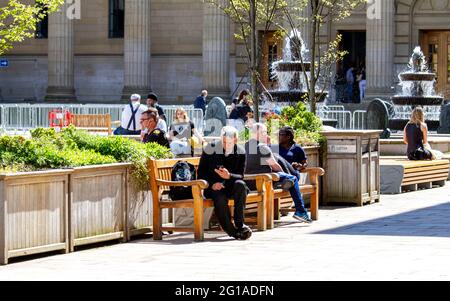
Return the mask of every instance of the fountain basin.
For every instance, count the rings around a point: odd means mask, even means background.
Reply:
[[[392,102],[397,105],[410,105],[431,106],[435,106],[442,105],[444,100],[444,98],[440,96],[398,96],[398,95],[392,97]]]
[[[399,78],[403,81],[431,81],[435,80],[436,74],[432,73],[420,72],[405,72],[399,74]]]
[[[274,69],[278,72],[295,72],[310,71],[311,67],[311,63],[309,62],[304,62],[303,64],[299,61],[294,61],[290,62],[281,62],[277,63],[274,65]]]
[[[301,101],[304,103],[308,96],[308,92],[291,90],[292,91],[269,91],[274,100],[280,102],[287,102],[296,103]],[[325,99],[328,93],[324,92],[323,94],[320,93],[316,93],[316,98],[318,98],[318,102],[323,102]]]

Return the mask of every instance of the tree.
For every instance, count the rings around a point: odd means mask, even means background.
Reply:
[[[367,3],[367,0],[295,0],[293,5],[284,9],[284,13],[288,26],[292,30],[309,23],[309,30],[307,39],[309,43],[306,47],[310,55],[311,65],[309,77],[306,83],[308,93],[307,100],[310,104],[312,113],[316,113],[316,106],[317,102],[320,98],[324,97],[325,89],[331,81],[332,69],[335,63],[341,61],[348,52],[338,49],[342,38],[340,34],[333,40],[325,44],[321,43],[320,38],[321,28],[330,22],[337,22],[349,17],[354,9],[360,5]],[[298,38],[297,31],[293,31],[293,37]],[[307,10],[307,14],[299,14],[303,10]],[[286,33],[288,28],[283,28]],[[305,77],[307,71],[303,71]],[[303,65],[303,58],[300,58]]]
[[[246,49],[251,79],[251,92],[255,98],[255,116],[259,118],[258,99],[258,86],[268,93],[261,81],[259,75],[259,51],[257,43],[258,34],[257,29],[262,27],[265,31],[276,29],[282,37],[284,35],[298,39],[298,31],[293,30],[309,23],[308,39],[309,43],[306,47],[311,58],[311,68],[306,85],[307,93],[305,101],[310,103],[311,111],[316,113],[316,104],[319,99],[324,97],[325,89],[331,80],[332,66],[343,58],[346,52],[338,49],[341,41],[341,35],[337,35],[336,39],[324,44],[320,41],[320,29],[329,22],[337,22],[350,16],[352,11],[359,5],[365,4],[368,0],[263,0],[204,0],[204,2],[214,4],[220,8],[239,26],[235,37],[244,41]],[[303,68],[305,79],[307,75],[307,69]],[[304,64],[304,58],[300,57],[301,63]],[[306,9],[307,14],[300,14]],[[288,35],[291,31],[295,35]]]
[[[0,8],[0,55],[3,55],[4,53],[12,48],[13,43],[17,42],[21,42],[26,38],[30,38],[34,37],[36,26],[46,15],[55,11],[64,3],[64,0],[36,0],[34,5],[21,3],[24,1],[22,0],[9,0],[7,5]]]
[[[265,32],[275,26],[275,23],[283,18],[283,12],[287,5],[286,0],[203,0],[205,3],[215,5],[225,12],[237,26],[235,38],[242,40],[244,42],[251,81],[251,93],[254,99],[254,108],[255,118],[259,120],[259,107],[258,94],[259,96],[258,86],[262,84],[260,79],[259,70],[260,50],[257,43],[258,35],[258,28],[263,28]]]

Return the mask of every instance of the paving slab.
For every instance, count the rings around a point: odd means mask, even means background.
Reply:
[[[320,209],[319,220],[309,225],[296,222],[291,216],[283,217],[281,222],[277,222],[275,229],[263,232],[255,231],[249,241],[236,241],[217,231],[206,233],[206,241],[195,244],[192,234],[177,234],[165,236],[163,241],[153,241],[149,236],[126,243],[105,245],[87,248],[68,254],[42,255],[12,259],[10,265],[0,266],[0,280],[128,280],[179,280],[183,281],[228,280],[300,280],[450,280],[450,207],[450,184],[445,187],[395,195],[383,195],[380,202],[362,207],[324,207]]]

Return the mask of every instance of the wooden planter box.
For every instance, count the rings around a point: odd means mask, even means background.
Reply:
[[[71,225],[71,251],[76,246],[110,240],[120,239],[124,242],[130,240],[133,236],[147,233],[152,231],[152,193],[148,190],[137,190],[133,184],[131,175],[132,163],[117,163],[113,164],[75,168],[71,178],[71,195],[70,199]],[[163,223],[167,223],[169,219],[169,213],[166,209],[163,215]]]
[[[9,258],[52,251],[61,250],[66,254],[69,250],[68,212],[69,186],[69,176],[72,170],[52,170],[48,171],[0,175],[0,264],[7,264]]]
[[[380,147],[379,138],[381,131],[375,130],[366,130],[364,131],[335,131],[323,132],[327,139],[327,148],[324,154],[323,164],[325,169],[325,174],[323,178],[323,196],[324,200],[327,204],[338,203],[349,203],[359,205],[380,201],[380,178],[379,151]]]
[[[76,246],[117,239],[121,239],[125,242],[127,237],[126,231],[127,185],[127,177],[129,164],[119,164],[114,164],[74,168],[70,178],[70,189],[71,193],[69,210],[70,214],[70,250],[73,251]]]
[[[128,217],[127,221],[128,227],[127,239],[129,240],[132,236],[138,235],[150,232],[152,231],[152,220],[153,222],[152,214],[153,210],[152,199],[152,193],[148,190],[140,191],[135,188],[131,180],[131,176],[129,173],[128,182]]]

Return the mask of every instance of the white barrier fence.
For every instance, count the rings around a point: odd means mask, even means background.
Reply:
[[[120,120],[124,105],[116,104],[35,104],[4,104],[0,106],[0,122],[1,128],[7,131],[23,131],[40,127],[49,127],[49,112],[55,110],[68,111],[74,114],[110,114],[112,121]],[[185,109],[189,117],[199,130],[203,131],[203,113],[201,109],[195,109],[191,106],[161,106],[165,113],[168,127],[173,121],[176,109],[182,107]]]
[[[363,110],[357,110],[353,112],[353,116],[352,129],[357,130],[365,130],[366,128],[366,118],[367,112]]]
[[[49,123],[48,114],[53,110],[67,110],[74,114],[110,114],[113,122],[121,119],[121,115],[124,105],[122,104],[4,104],[0,106],[0,124],[2,129],[9,131],[13,130],[22,131],[40,127],[49,127]],[[366,111],[359,110],[354,112],[346,111],[344,106],[335,105],[337,106],[322,106],[318,107],[317,115],[322,119],[337,120],[337,129],[350,129],[361,130],[365,129],[365,125]],[[185,109],[190,119],[196,126],[201,133],[203,131],[204,121],[202,109],[194,109],[193,106],[160,106],[163,108],[168,126],[172,124],[175,114],[177,108],[181,107]]]

